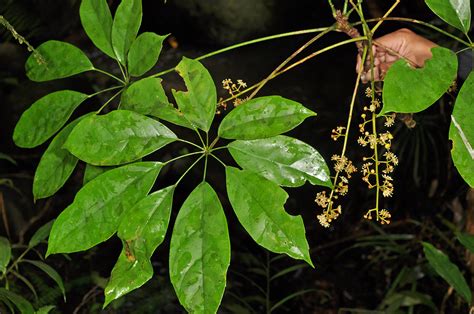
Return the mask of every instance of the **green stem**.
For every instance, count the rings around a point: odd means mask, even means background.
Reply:
[[[123,86],[114,86],[109,88],[108,88],[94,93],[89,95],[88,94],[88,98],[91,98],[102,93],[103,93],[113,90],[120,88],[123,88]]]
[[[179,138],[175,140],[191,145],[202,150],[205,148],[203,147],[202,147],[192,142]]]
[[[220,138],[218,135],[209,146],[210,147],[208,147],[210,151],[213,151],[213,148],[216,144]]]
[[[228,148],[227,144],[226,146],[222,146],[215,148],[210,149],[210,152],[218,151],[219,150],[226,149]]]
[[[359,41],[362,41],[368,39],[364,36],[354,38],[342,41],[324,48],[317,51],[298,61],[297,61],[273,75],[270,79],[273,79],[284,73],[305,62],[312,58],[316,57],[318,55],[333,49],[341,46]],[[261,81],[231,97],[230,97],[219,102],[219,104],[225,103],[238,97],[256,88],[265,81],[263,80]]]
[[[437,27],[426,22],[414,19],[401,17],[387,17],[385,18],[381,18],[367,19],[366,22],[369,23],[373,22],[377,22],[381,20],[386,21],[393,21],[408,22],[410,23],[422,25],[426,27],[430,28],[463,44],[467,46],[471,46],[470,43],[469,43],[462,39],[452,34]],[[360,22],[352,24],[354,25],[363,24]]]
[[[320,28],[308,29],[277,34],[243,42],[220,49],[201,56],[194,59],[199,61],[222,53],[246,46],[262,42],[291,36],[308,34],[320,32],[324,31],[330,27],[322,27]],[[165,74],[172,72],[174,68],[168,69],[155,74],[151,77],[158,77]]]
[[[166,165],[173,162],[178,160],[184,158],[194,155],[201,154],[203,154],[203,151],[198,151],[200,152],[195,152],[189,153],[176,157],[164,162],[164,165]]]
[[[334,25],[320,33],[312,38],[294,52],[276,68],[273,70],[271,74],[266,77],[252,93],[248,98],[248,100],[252,99],[267,82],[279,71],[299,54],[313,43],[331,31],[335,29]]]
[[[96,113],[97,114],[99,114],[112,100],[122,92],[122,90],[119,91],[115,94],[108,100],[103,104],[105,105],[102,105]]]
[[[0,281],[6,278],[7,274],[21,262],[23,258],[31,249],[31,247],[28,247],[12,264],[3,274],[0,278]]]
[[[202,182],[205,182],[206,178],[207,170],[208,158],[208,154],[205,155],[204,169],[203,178]]]
[[[219,162],[224,166],[224,168],[228,166],[221,160],[216,156],[214,154],[210,153],[208,154],[211,156]]]
[[[97,68],[93,68],[93,72],[94,71],[101,73],[110,77],[122,83],[122,84],[126,85],[126,82],[123,80],[108,72]]]
[[[174,186],[176,187],[181,181],[190,170],[205,156],[203,155],[201,156],[194,162],[193,163],[180,177],[177,181]]]

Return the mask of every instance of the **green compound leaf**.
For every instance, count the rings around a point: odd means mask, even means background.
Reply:
[[[46,239],[49,236],[54,220],[52,220],[40,227],[33,235],[30,240],[28,244],[28,246],[32,248],[36,246]]]
[[[433,55],[431,59],[427,60],[423,68],[415,69],[410,66],[405,60],[400,59],[391,66],[384,79],[383,96],[383,107],[379,115],[390,112],[403,113],[415,113],[426,109],[439,99],[448,89],[456,77],[457,73],[457,58],[454,52],[448,49],[440,47],[436,47],[431,50]]]
[[[9,263],[11,259],[11,247],[10,243],[8,239],[4,237],[0,237],[0,273],[5,273],[6,269],[6,267]]]
[[[131,46],[128,55],[128,67],[130,75],[138,77],[141,76],[151,69],[157,62],[162,48],[163,40],[168,36],[160,36],[154,33],[150,32],[146,32],[139,35],[135,40]]]
[[[135,161],[151,153],[176,140],[176,135],[164,125],[153,119],[131,111],[125,110],[116,110],[104,115],[96,115],[88,117],[80,122],[73,130],[64,145],[64,147],[81,160],[93,165],[106,166],[118,165]]]
[[[448,256],[441,251],[435,248],[432,244],[423,241],[424,252],[427,259],[429,263],[433,268],[439,276],[440,276],[450,285],[466,300],[468,304],[471,304],[472,294],[471,296],[471,291],[465,279],[457,266],[450,261]]]
[[[20,313],[25,314],[31,314],[35,313],[34,309],[31,303],[27,300],[21,296],[8,290],[4,288],[0,288],[0,299],[4,298],[8,300],[15,305],[20,312]]]
[[[454,163],[458,171],[465,181],[472,187],[474,187],[474,125],[471,118],[474,117],[474,72],[471,72],[461,88],[457,97],[451,119],[451,123],[449,133],[449,137],[453,143],[451,154]]]
[[[153,184],[163,164],[158,162],[138,162],[113,169],[97,177],[84,186],[76,195],[73,203],[64,210],[54,222],[49,239],[47,255],[58,253],[68,253],[86,250],[108,239],[116,232],[120,222],[122,212],[131,207],[146,196]]]
[[[151,116],[188,128],[193,128],[190,122],[170,103],[161,84],[162,79],[158,78],[148,77],[135,82],[130,85],[122,95],[121,102],[121,108],[124,109],[134,111],[142,114]]]
[[[303,260],[313,266],[309,253],[309,247],[305,235],[305,228],[301,216],[294,216],[287,214],[283,207],[288,197],[287,193],[276,184],[250,171],[237,169],[232,167],[226,167],[226,183],[228,196],[231,204],[240,222],[250,235],[258,244],[275,253],[284,253],[293,258]]]
[[[281,186],[294,187],[302,186],[307,181],[314,185],[332,186],[329,174],[329,170],[322,156],[311,146],[299,140],[289,137],[280,135],[279,136],[263,139],[245,141],[239,140],[233,142],[228,145],[229,151],[238,164],[244,169],[252,171],[276,183]]]
[[[472,253],[474,253],[474,235],[463,233],[458,233],[456,236],[461,244]]]
[[[35,51],[42,56],[42,62],[39,62],[33,53],[27,60],[25,66],[27,75],[30,80],[39,82],[46,81],[68,77],[77,74],[95,69],[86,55],[78,48],[71,44],[59,41],[51,40],[40,45]]]
[[[80,17],[83,28],[96,47],[112,58],[116,58],[112,45],[111,38],[112,26],[113,22],[111,13],[106,0],[83,0],[80,7]]]
[[[185,201],[180,210],[176,219],[172,235],[170,247],[169,271],[171,280],[180,302],[189,313],[216,313],[222,298],[226,283],[226,274],[230,261],[230,243],[226,218],[222,206],[216,193],[208,183],[202,182],[191,193]]]
[[[59,132],[51,142],[49,146],[43,155],[36,170],[33,182],[33,194],[35,200],[48,197],[56,193],[65,183],[72,173],[77,163],[78,159],[69,152],[63,146],[74,127],[86,116],[82,116],[69,124]]]
[[[63,295],[64,301],[66,301],[66,297],[64,285],[61,276],[52,267],[45,263],[40,261],[30,260],[26,260],[26,259],[22,261],[33,265],[41,270],[46,274],[52,279],[53,279],[61,291],[62,295]]]
[[[436,15],[449,24],[464,32],[466,35],[470,29],[471,15],[470,0],[424,0],[428,6]]]
[[[75,91],[68,90],[64,90],[51,93],[41,98],[32,104],[30,108],[23,113],[15,128],[13,136],[16,145],[23,148],[33,148],[43,143],[59,130],[65,124],[72,114],[75,109],[89,96]]]
[[[235,108],[224,118],[219,127],[218,133],[220,137],[228,139],[235,139],[248,140],[272,137],[291,130],[300,124],[307,118],[316,114],[299,103],[279,96],[267,96],[257,98],[247,101]]]
[[[173,185],[149,195],[142,200],[135,206],[130,208],[123,213],[123,218],[118,230],[118,235],[123,241],[124,247],[111,274],[111,277],[105,289],[105,298],[104,307],[108,305],[111,301],[115,300],[146,283],[153,276],[153,268],[150,259],[154,251],[163,241],[167,230],[171,212],[174,187]]]
[[[112,27],[112,45],[117,59],[124,65],[126,65],[127,55],[131,46],[137,35],[141,24],[142,16],[142,0],[122,0],[116,11]]]
[[[185,82],[187,88],[187,92],[172,90],[173,94],[180,110],[189,121],[198,128],[208,133],[216,112],[217,102],[217,94],[213,79],[205,67],[198,61],[184,57],[177,66],[176,70]]]

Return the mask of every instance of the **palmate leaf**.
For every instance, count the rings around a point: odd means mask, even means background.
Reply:
[[[299,103],[279,96],[268,96],[257,98],[247,101],[235,108],[224,118],[219,127],[218,132],[219,136],[223,138],[230,139],[251,140],[272,137],[286,132],[291,130],[300,124],[307,118],[316,114]]]
[[[183,204],[177,216],[172,235],[170,247],[169,266],[170,278],[180,302],[189,313],[215,313],[219,307],[224,291],[226,283],[226,274],[230,261],[230,243],[226,219],[222,206],[216,193],[208,183],[202,181],[191,193]]]
[[[17,146],[25,148],[30,148],[38,146],[46,141],[59,130],[65,124],[72,114],[75,109],[89,96],[79,92],[68,90],[64,90],[51,93],[41,98],[32,104],[30,108],[23,113],[14,130],[13,138]]]
[[[153,193],[147,196],[136,205],[130,208],[123,213],[123,218],[118,230],[118,235],[123,241],[124,247],[111,274],[111,277],[105,289],[105,298],[104,307],[114,300],[141,286],[149,280],[153,274],[153,268],[150,259],[154,251],[163,241],[168,227],[171,211],[174,186],[172,186]]]
[[[384,79],[383,94],[383,107],[379,115],[390,112],[403,113],[415,113],[426,109],[439,99],[448,89],[456,77],[457,73],[457,58],[454,52],[448,49],[440,47],[436,47],[431,50],[433,55],[431,59],[427,60],[423,68],[417,69],[412,68],[405,60],[401,59],[396,62],[391,66]]]
[[[467,34],[470,30],[471,18],[471,11],[470,4],[471,0],[425,0],[426,3],[431,10],[444,21],[462,31]]]
[[[84,118],[88,116],[86,115],[77,119],[70,123],[57,134],[51,142],[41,159],[36,170],[33,182],[33,194],[35,200],[48,197],[55,194],[64,184],[70,176],[76,166],[78,159],[63,147],[72,129]]]
[[[118,165],[135,161],[151,153],[176,140],[176,135],[164,125],[153,119],[131,111],[125,110],[116,110],[104,115],[93,115],[83,120],[73,129],[64,146],[68,150],[75,156],[81,160],[93,165],[108,166]]]
[[[51,40],[42,44],[36,49],[36,53],[42,56],[42,62],[38,61],[34,54],[30,55],[25,64],[27,77],[31,80],[39,82],[46,81],[68,77],[77,74],[95,69],[86,55],[78,48],[71,44],[59,41]]]
[[[158,78],[148,77],[132,83],[125,91],[122,95],[121,102],[121,108],[124,109],[134,111],[142,114],[151,116],[185,127],[193,129],[193,127],[189,121],[175,108],[169,102],[161,83],[162,79]]]
[[[80,8],[80,17],[83,28],[88,36],[99,49],[112,58],[116,58],[112,45],[111,36],[113,20],[111,13],[106,0],[82,0]]]
[[[162,48],[162,42],[168,36],[160,36],[154,33],[150,32],[146,32],[139,35],[132,44],[129,51],[128,56],[128,67],[130,75],[138,77],[141,76],[151,69],[157,62]]]
[[[118,60],[124,65],[126,65],[127,55],[131,46],[137,35],[141,24],[142,16],[142,0],[122,0],[116,11],[113,22],[111,36],[113,49]]]
[[[429,263],[433,268],[439,276],[440,276],[447,282],[465,299],[468,304],[471,304],[472,296],[470,288],[462,274],[457,266],[450,261],[448,256],[441,251],[435,248],[432,244],[423,241],[424,252],[427,259]]]
[[[196,127],[208,133],[216,112],[217,102],[217,94],[213,79],[205,67],[198,61],[183,57],[180,63],[176,66],[176,70],[183,79],[187,87],[187,91],[172,91],[178,106],[183,115]]]
[[[474,114],[474,109],[473,105],[474,101],[474,72],[471,72],[461,88],[457,97],[452,115],[449,136],[453,143],[451,154],[454,163],[458,171],[465,181],[472,187],[474,187],[474,124],[472,121]]]
[[[58,253],[68,253],[86,250],[108,239],[116,232],[119,225],[122,212],[133,205],[147,195],[153,184],[163,164],[158,162],[138,162],[111,170],[97,177],[84,186],[76,195],[73,203],[64,210],[54,222],[49,238],[47,255]]]
[[[305,229],[301,216],[292,216],[287,214],[283,206],[288,198],[288,194],[276,184],[250,171],[237,169],[232,167],[226,167],[226,184],[228,196],[233,209],[242,225],[250,235],[258,244],[271,251],[277,253],[284,253],[293,258],[303,260],[313,266],[309,253],[309,247],[305,235]]]
[[[296,187],[303,185],[307,181],[314,185],[320,185],[331,187],[332,184],[329,175],[329,170],[323,158],[314,148],[299,140],[289,137],[280,135],[279,136],[263,139],[245,141],[239,140],[232,142],[227,146],[232,156],[243,169],[250,170],[276,183],[281,186]]]

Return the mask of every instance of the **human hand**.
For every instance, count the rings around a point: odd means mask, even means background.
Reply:
[[[373,72],[375,80],[382,80],[391,65],[400,58],[404,58],[414,67],[423,67],[426,60],[432,57],[431,48],[436,47],[436,44],[406,28],[403,28],[383,36],[374,40],[374,44],[372,48],[374,59],[374,67]],[[363,68],[361,70],[361,56],[358,54],[356,72],[362,71],[361,79],[363,83],[367,83],[371,79],[370,58],[367,57]]]

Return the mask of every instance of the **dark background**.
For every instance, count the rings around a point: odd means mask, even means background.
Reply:
[[[285,208],[291,213],[303,215],[315,268],[303,267],[271,282],[270,299],[274,304],[295,291],[313,289],[293,299],[274,312],[303,313],[354,313],[355,309],[363,310],[386,309],[387,294],[403,268],[410,271],[405,284],[397,288],[403,291],[413,289],[430,297],[437,307],[444,306],[448,314],[466,310],[455,295],[443,302],[448,286],[433,275],[422,255],[420,240],[438,243],[463,270],[467,270],[462,249],[453,241],[452,224],[461,230],[465,223],[467,187],[457,173],[449,157],[448,122],[452,99],[449,95],[425,112],[415,115],[416,127],[409,129],[400,116],[394,128],[395,142],[393,150],[401,160],[395,174],[395,196],[382,204],[392,212],[392,225],[381,227],[363,220],[362,216],[373,203],[373,192],[368,191],[358,175],[353,178],[349,195],[342,200],[343,214],[328,230],[321,227],[315,216],[321,212],[314,202],[315,194],[323,189],[308,184],[301,188],[287,190],[290,196]],[[182,56],[195,57],[229,45],[258,37],[296,30],[328,26],[334,22],[328,5],[323,1],[300,0],[296,1],[271,0],[211,1],[186,0],[143,1],[142,31],[170,34],[171,41],[165,43],[154,73],[177,65]],[[25,242],[38,227],[57,216],[72,200],[81,185],[84,165],[80,164],[66,185],[53,197],[33,203],[31,189],[34,172],[46,144],[34,149],[20,149],[13,144],[12,133],[21,113],[40,97],[53,91],[67,88],[87,93],[109,86],[111,82],[99,74],[84,74],[71,78],[45,83],[30,82],[24,75],[24,62],[29,54],[5,30],[0,28],[0,151],[16,160],[17,166],[0,159],[0,178],[11,179],[11,185],[0,186],[7,218],[0,228],[0,234],[9,236],[12,242]],[[319,56],[271,81],[260,91],[259,95],[277,94],[300,102],[319,114],[292,131],[292,135],[314,146],[329,163],[331,155],[340,153],[342,143],[331,141],[331,129],[346,123],[348,108],[355,80],[356,47],[347,45]],[[78,12],[80,0],[0,0],[0,12],[34,47],[49,39],[68,41],[85,50],[95,66],[119,73],[115,65],[95,48],[82,30]],[[70,260],[62,256],[54,256],[47,259],[62,275],[67,287],[68,303],[63,303],[58,292],[46,278],[37,277],[43,304],[57,304],[59,312],[98,313],[103,301],[102,288],[120,251],[121,242],[116,237],[86,252],[69,255]],[[220,196],[228,217],[232,244],[232,257],[226,292],[221,309],[222,313],[243,313],[242,300],[251,305],[257,313],[265,312],[265,301],[255,284],[266,286],[266,276],[261,269],[275,256],[258,247],[239,225],[225,196],[225,182],[222,168],[216,163],[210,163],[207,177]],[[289,55],[312,36],[301,35],[266,42],[234,50],[202,61],[213,77],[221,97],[228,96],[219,84],[224,78],[243,79],[249,86],[264,78]],[[110,306],[107,313],[182,313],[170,284],[167,271],[170,232],[154,255],[155,277],[144,287]],[[446,27],[430,13],[423,1],[403,1],[392,15],[419,19]],[[176,191],[172,223],[180,205],[201,178],[202,166],[196,167]],[[380,35],[405,26],[443,45],[456,50],[454,43],[425,29],[389,20],[380,28]],[[157,186],[173,184],[190,163],[183,162],[161,172]],[[366,5],[366,18],[381,16],[392,3],[388,1],[369,1]],[[304,55],[346,38],[344,34],[332,33],[309,48]],[[285,257],[271,262],[271,274],[301,263]],[[349,156],[360,169],[360,158],[367,153],[353,139],[349,147]],[[175,156],[182,146],[173,144],[149,158],[162,160]],[[185,89],[178,74],[164,75],[164,87]],[[82,104],[74,115],[83,114],[99,107],[103,99],[99,98]],[[414,307],[414,313],[433,313],[425,304]],[[363,106],[364,85],[359,92],[358,106]],[[193,134],[179,129],[179,135],[193,138]],[[108,3],[114,10],[120,1],[112,0]],[[220,155],[226,162],[232,163],[230,156]],[[358,107],[355,117],[361,115]],[[373,236],[385,237],[383,241]]]

